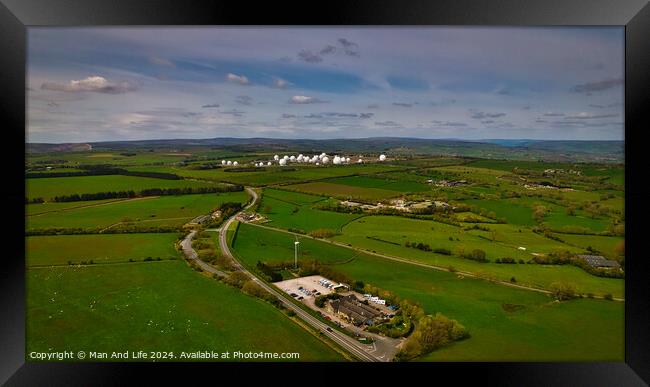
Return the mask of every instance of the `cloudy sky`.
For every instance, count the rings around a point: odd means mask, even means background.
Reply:
[[[623,27],[527,28],[410,27],[406,28],[144,28],[28,28],[28,142],[61,142],[177,138],[250,137],[301,138],[357,138],[377,136],[476,139],[532,139],[623,140],[623,111],[624,33]]]

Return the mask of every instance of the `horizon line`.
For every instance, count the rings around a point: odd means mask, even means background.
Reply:
[[[120,142],[134,142],[157,141],[186,141],[225,140],[266,140],[289,141],[338,141],[390,139],[393,140],[416,140],[439,141],[476,142],[499,141],[518,141],[541,142],[626,142],[624,139],[593,140],[577,139],[541,139],[519,138],[495,138],[473,139],[451,138],[434,138],[412,137],[384,136],[347,138],[323,138],[319,139],[309,138],[286,138],[264,137],[231,137],[181,138],[162,138],[150,139],[110,140],[87,141],[73,142],[25,142],[26,145],[50,145],[73,144],[90,144]]]

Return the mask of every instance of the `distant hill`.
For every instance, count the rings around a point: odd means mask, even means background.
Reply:
[[[197,147],[221,149],[244,152],[261,152],[259,151],[314,153],[318,152],[337,153],[372,153],[385,152],[397,155],[412,156],[434,155],[526,160],[563,161],[574,162],[613,162],[620,163],[624,161],[624,141],[572,141],[520,140],[501,140],[497,139],[477,140],[401,138],[393,137],[375,137],[355,139],[327,139],[323,140],[305,139],[239,138],[183,139],[124,141],[99,142],[79,144],[27,144],[27,153],[41,153],[95,150],[99,151],[133,149],[167,149],[171,148],[188,150]]]
[[[90,151],[94,148],[91,144],[85,143],[69,143],[57,144],[35,143],[26,143],[26,149],[27,153],[44,153],[65,152],[86,151]]]

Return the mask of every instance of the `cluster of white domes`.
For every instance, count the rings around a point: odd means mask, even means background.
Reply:
[[[274,155],[272,160],[264,162],[265,161],[257,161],[250,163],[257,167],[271,166],[275,163],[281,166],[285,166],[291,163],[308,163],[316,165],[325,165],[331,163],[335,165],[341,165],[350,164],[353,160],[349,157],[335,155],[332,157],[323,152],[322,154],[312,156],[300,154],[296,156],[294,155]],[[221,160],[221,164],[225,166],[237,166],[240,164],[236,161],[226,160]],[[381,162],[385,161],[387,158],[385,154],[381,154],[377,159]],[[364,163],[364,157],[359,155],[356,163],[360,164]]]

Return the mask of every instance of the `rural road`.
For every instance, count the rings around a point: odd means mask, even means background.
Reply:
[[[404,263],[436,270],[449,272],[448,268],[428,264],[393,256],[387,255],[366,250],[350,246],[346,244],[326,239],[317,238],[310,236],[272,227],[271,227],[258,224],[248,223],[253,226],[294,235],[301,237],[313,239],[362,253],[393,261]],[[504,281],[492,280],[487,280],[491,282],[510,287],[546,294],[551,294],[551,292],[547,290],[516,284]],[[455,271],[455,273],[461,275],[473,278],[483,279],[483,278],[472,273],[460,271]],[[624,302],[626,299],[614,297],[614,301]],[[604,299],[604,297],[594,295],[593,298]]]
[[[378,351],[377,346],[370,346],[362,344],[356,340],[336,330],[328,331],[329,325],[322,322],[295,304],[290,300],[288,295],[278,291],[249,271],[235,258],[231,252],[227,242],[227,232],[229,227],[235,220],[237,215],[243,211],[253,206],[258,201],[258,195],[253,189],[246,187],[247,192],[252,196],[253,200],[239,212],[228,219],[222,226],[219,231],[219,241],[222,254],[232,260],[236,268],[250,276],[257,284],[265,290],[279,299],[285,307],[295,312],[297,316],[310,326],[319,331],[353,355],[361,360],[374,362],[379,361],[388,361],[391,359],[384,353],[374,354]],[[225,275],[225,273],[220,272],[199,259],[196,253],[191,246],[191,240],[197,231],[192,231],[182,242],[183,250],[188,257],[194,260],[205,270],[212,273],[218,272]]]
[[[185,238],[181,243],[182,250],[187,257],[192,260],[200,266],[203,270],[221,277],[227,277],[227,274],[214,268],[198,258],[198,255],[192,246],[192,238],[196,235],[197,231],[193,229]]]

